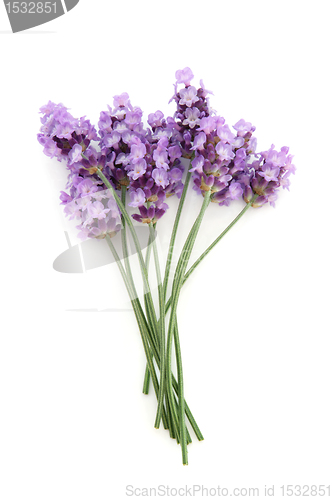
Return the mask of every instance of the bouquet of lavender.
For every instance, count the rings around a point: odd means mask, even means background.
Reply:
[[[177,308],[182,286],[203,259],[250,207],[261,207],[267,203],[274,206],[280,187],[289,189],[290,175],[296,173],[288,147],[283,147],[278,152],[273,145],[266,151],[256,152],[255,126],[241,118],[231,129],[223,118],[210,108],[208,95],[212,93],[206,90],[201,80],[199,89],[192,85],[193,73],[189,68],[177,71],[174,94],[170,102],[175,100],[176,110],[173,116],[165,118],[161,111],[149,114],[147,125],[142,122],[143,113],[140,108],[132,105],[126,92],[113,98],[113,106],[100,113],[98,130],[85,118],[75,119],[63,105],[50,102],[40,109],[42,124],[38,138],[47,156],[65,162],[68,173],[67,191],[62,191],[60,197],[66,216],[76,220],[80,238],[104,238],[117,264],[129,295],[142,340],[147,362],[142,392],[148,394],[151,379],[157,402],[155,427],[159,429],[161,421],[172,437],[181,445],[183,464],[188,464],[187,445],[192,441],[187,424],[191,426],[198,440],[204,439],[185,399],[179,332],[177,322]],[[205,212],[212,201],[224,207],[241,197],[245,203],[244,208],[188,269],[188,264]],[[179,222],[190,182],[203,199],[201,208],[179,255],[169,298],[167,294],[174,248]],[[164,273],[162,272],[155,239],[157,226],[168,208],[166,199],[174,195],[180,200],[174,222]],[[139,299],[129,257],[128,232],[134,243],[140,268],[144,293],[143,305]],[[148,272],[151,251],[153,252],[158,288],[158,313],[153,300]],[[149,242],[144,256],[133,220],[149,228]],[[122,255],[118,253],[112,239],[120,232]],[[172,373],[173,346],[176,360],[177,374]]]

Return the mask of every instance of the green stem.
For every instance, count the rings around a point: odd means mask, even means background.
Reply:
[[[106,186],[112,193],[117,204],[124,216],[124,218],[129,227],[137,251],[143,279],[144,284],[148,291],[150,306],[151,308],[152,302],[151,295],[147,278],[147,270],[144,264],[141,249],[139,243],[132,221],[127,212],[122,202],[119,198],[116,192],[110,183],[99,168],[97,173]],[[153,354],[155,357],[158,367],[160,367],[159,353],[156,345],[156,339],[154,332],[157,332],[157,325],[153,326],[153,334],[148,326],[141,307],[140,301],[137,298],[131,301],[136,316],[140,331],[141,337],[145,334],[149,336]],[[198,440],[203,440],[202,434],[185,400],[185,408],[186,414]],[[158,383],[156,386],[156,375],[149,348],[145,343],[143,338],[145,351],[149,368],[153,370],[152,375],[154,388],[156,395],[158,392]],[[176,434],[178,429],[177,416],[177,409],[175,406],[172,393],[172,405],[170,401],[168,405],[174,408],[170,413],[175,420],[173,424]],[[127,283],[127,277],[122,267],[119,257],[115,257],[125,283]],[[178,396],[178,383],[171,373],[172,386]],[[115,250],[110,239],[107,238],[110,248]],[[162,418],[165,426],[165,415],[163,410]],[[130,288],[127,284],[128,293],[131,294]],[[170,420],[169,430],[171,426],[172,416]],[[176,415],[173,414],[176,409]]]
[[[176,314],[178,301],[183,280],[188,261],[205,212],[210,202],[211,191],[207,191],[205,194],[202,206],[199,214],[193,225],[180,255],[176,269],[174,281],[173,280],[171,310],[169,323],[167,345],[166,361],[167,367],[167,388],[171,405],[171,409],[173,412],[175,408],[172,390],[171,359],[171,351],[173,335],[176,325]],[[188,464],[185,425],[184,404],[180,404],[179,407],[180,434],[180,438],[182,450],[183,464]],[[179,342],[175,342],[175,347],[177,363],[181,364],[180,347]],[[178,379],[178,384],[182,384],[183,380]],[[182,369],[179,373],[182,379]],[[180,403],[180,395],[178,398]]]
[[[160,315],[159,320],[160,358],[160,387],[156,417],[155,423],[155,427],[159,428],[162,412],[164,402],[165,384],[165,303],[164,299],[163,286],[161,276],[160,267],[155,235],[153,226],[150,223],[149,227],[150,233],[150,238],[152,243],[155,263],[156,275],[158,285],[159,307],[159,311]]]
[[[236,223],[247,211],[258,196],[255,194],[250,201],[233,220],[221,233],[213,242],[200,256],[191,267],[184,276],[182,285],[183,285],[196,268],[207,255],[228,232]],[[166,313],[171,308],[172,297],[170,297],[166,304]]]
[[[159,392],[159,386],[150,350],[149,344],[146,333],[145,325],[141,316],[140,311],[138,305],[138,299],[134,294],[135,290],[133,290],[131,286],[128,278],[119,257],[117,252],[113,244],[109,235],[106,235],[106,240],[109,246],[117,264],[124,281],[127,290],[130,297],[133,309],[136,317],[140,332],[150,372],[152,379],[155,392],[157,399]],[[164,425],[167,426],[167,422],[165,412],[163,411],[162,417],[164,421]]]
[[[170,241],[165,271],[163,286],[164,300],[166,299],[167,288],[172,260],[175,240],[184,203],[187,192],[188,187],[191,176],[191,172],[188,171],[186,177],[181,197],[179,203],[175,219]],[[191,162],[189,167],[190,169]]]
[[[144,285],[144,293],[147,294],[150,318],[151,318],[154,331],[157,332],[158,326],[150,289],[148,281],[148,276],[140,245],[132,220],[127,211],[123,203],[120,199],[115,190],[103,173],[99,167],[96,172],[100,178],[113,195],[114,199],[116,202],[131,233],[133,240],[137,253],[140,265],[142,277]]]
[[[144,378],[143,389],[143,393],[147,395],[149,393],[149,389],[150,375],[148,365],[146,364],[145,374]],[[151,252],[151,240],[150,231],[149,234],[146,253],[145,258],[145,265],[147,270],[147,274],[149,274],[149,267]],[[147,312],[148,306],[146,296],[145,297],[145,306]]]

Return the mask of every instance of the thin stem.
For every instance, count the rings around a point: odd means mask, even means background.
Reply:
[[[251,207],[253,202],[255,201],[258,196],[256,193],[252,198],[233,220],[221,233],[213,242],[200,256],[191,267],[184,276],[183,285],[185,282],[200,263],[207,255],[238,221],[247,211]]]
[[[172,260],[175,240],[183,207],[189,183],[191,176],[191,172],[188,171],[186,177],[181,197],[179,203],[175,219],[170,241],[165,271],[163,286],[164,296],[164,301],[166,298],[167,288]],[[190,169],[191,162],[189,167]]]
[[[119,198],[116,191],[102,172],[99,167],[96,172],[97,174],[111,192],[123,216],[125,221],[128,226],[132,236],[133,240],[137,253],[140,265],[142,277],[144,285],[144,291],[147,296],[150,316],[152,320],[152,324],[155,331],[157,331],[157,321],[148,280],[147,270],[145,264],[142,253],[140,245],[132,220],[127,211],[123,203]]]
[[[145,264],[147,271],[147,276],[149,273],[149,267],[151,252],[151,236],[149,231],[149,234],[146,253],[145,258]],[[143,392],[144,394],[148,395],[149,391],[150,375],[148,365],[146,364],[145,374],[144,379],[143,388]],[[147,300],[145,296],[145,306],[147,312],[148,307]]]
[[[125,271],[117,252],[113,244],[109,235],[106,235],[106,240],[116,261],[117,264],[124,281],[127,290],[129,294],[134,312],[136,317],[140,332],[143,343],[146,356],[149,368],[153,383],[156,396],[158,399],[159,390],[159,386],[158,381],[153,363],[148,341],[145,331],[145,326],[139,311],[137,301],[139,300],[133,295],[133,291],[132,289]],[[164,411],[162,417],[164,420],[167,426],[166,416]]]
[[[131,297],[131,291],[128,285],[127,277],[119,258],[116,253],[115,258],[127,288],[137,320],[144,345],[146,355],[149,368],[153,370],[152,374],[154,389],[157,396],[158,392],[158,382],[156,386],[156,376],[154,367],[149,349],[144,340],[144,335],[148,335],[151,345],[152,353],[155,357],[158,367],[160,367],[159,353],[157,349],[157,344],[158,340],[154,334],[157,330],[157,326],[152,325],[153,329],[152,332],[146,321],[139,299]],[[99,168],[97,172],[101,179],[111,192],[116,202],[124,216],[124,218],[129,227],[137,251],[144,283],[148,291],[150,306],[151,308],[152,302],[151,295],[147,278],[147,270],[144,264],[141,250],[135,230],[132,221],[127,212],[122,202],[119,198],[116,192],[110,183]],[[172,420],[173,422],[172,426],[177,437],[178,433],[177,410],[172,393],[172,404],[169,400],[170,411],[169,424],[168,426],[170,430]],[[202,440],[203,437],[197,424],[186,402],[185,407],[186,414],[198,440]],[[179,391],[177,382],[171,372],[171,379],[172,385],[177,395]],[[115,250],[109,237],[106,238],[111,249]],[[165,412],[163,411],[162,416],[163,422],[165,427]],[[156,316],[155,319],[157,325]]]
[[[171,405],[171,410],[175,411],[174,401],[172,391],[171,360],[171,350],[173,335],[176,324],[176,311],[183,279],[188,261],[205,212],[210,202],[211,191],[207,191],[205,194],[202,206],[199,214],[190,231],[179,258],[172,289],[172,294],[171,311],[169,323],[167,345],[166,361],[167,365],[167,388]],[[188,463],[187,456],[187,448],[185,426],[185,420],[184,411],[180,413],[180,436],[182,451],[183,463],[184,465]],[[181,363],[180,350],[179,341],[175,346],[177,362]],[[184,405],[180,406],[184,409]],[[178,384],[181,382],[178,379]]]
[[[159,320],[159,328],[160,350],[160,387],[156,417],[155,423],[155,427],[159,428],[162,412],[164,402],[165,382],[165,305],[162,281],[161,276],[159,260],[154,231],[152,224],[149,225],[150,234],[150,238],[152,243],[155,263],[156,275],[158,285],[159,307],[159,311],[160,315]]]
[[[255,194],[250,201],[233,220],[221,233],[213,242],[200,256],[191,267],[184,276],[182,287],[186,281],[200,263],[217,244],[227,233],[236,223],[247,211],[258,196]],[[170,297],[166,304],[166,313],[171,308],[172,297]]]

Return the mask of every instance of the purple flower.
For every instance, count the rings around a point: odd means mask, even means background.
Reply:
[[[169,176],[169,180],[175,182],[180,181],[182,178],[183,173],[182,172],[180,169],[175,167],[176,168],[173,168],[168,172]]]
[[[111,127],[112,124],[111,119],[111,118],[107,112],[101,112],[100,114],[100,118],[98,124],[100,130],[105,130]]]
[[[230,184],[229,189],[229,195],[232,200],[239,199],[242,195],[243,194],[243,190],[240,183],[236,182],[234,182]]]
[[[126,93],[122,93],[121,95],[117,95],[113,96],[113,105],[116,107],[121,107],[128,106],[129,102],[129,95]]]
[[[95,192],[98,191],[98,187],[93,183],[91,179],[88,178],[83,180],[77,185],[77,193],[83,197],[90,195]]]
[[[59,158],[61,154],[61,150],[57,147],[57,143],[50,138],[47,138],[44,143],[44,147],[43,151],[45,155],[51,158],[53,158],[55,155],[58,159]]]
[[[148,124],[152,127],[157,128],[155,127],[159,127],[162,125],[162,121],[164,117],[164,114],[160,111],[159,110],[154,113],[149,114],[148,117]]]
[[[70,162],[69,160],[69,165],[72,165],[73,163],[80,162],[82,159],[82,146],[79,144],[75,144],[73,148],[71,150],[68,155]]]
[[[284,167],[289,173],[295,174],[296,169],[295,165],[292,164],[292,160],[294,156],[292,155],[288,155],[286,161],[286,163]]]
[[[111,148],[118,144],[121,138],[121,135],[116,131],[112,131],[111,134],[106,134],[103,138],[103,145],[109,148]]]
[[[140,158],[134,165],[134,168],[128,172],[128,177],[129,177],[134,180],[135,180],[144,175],[146,171],[147,165],[147,164],[144,158]]]
[[[168,152],[171,163],[172,162],[177,159],[180,158],[181,158],[182,154],[180,147],[178,145],[174,145],[174,146],[169,147]]]
[[[163,189],[169,184],[168,175],[164,168],[155,168],[152,173],[152,177],[157,185],[162,187]]]
[[[126,121],[116,121],[113,126],[113,130],[117,131],[118,133],[122,135],[128,131],[128,128],[125,122]]]
[[[197,129],[200,131],[204,131],[207,135],[211,133],[215,128],[216,127],[217,117],[213,116],[207,116],[209,117],[205,117],[201,118],[200,123],[200,127]]]
[[[131,201],[128,204],[129,206],[134,207],[142,206],[146,202],[146,198],[144,192],[144,191],[140,188],[137,189],[129,192]]]
[[[268,182],[273,181],[278,182],[279,172],[280,174],[280,168],[270,163],[265,163],[262,168],[262,171],[258,172],[259,175],[263,177]]]
[[[199,150],[203,149],[203,145],[204,145],[207,139],[206,135],[204,132],[200,132],[195,138],[194,140],[193,147],[189,149],[194,150],[200,149]]]
[[[278,152],[273,149],[272,151],[272,149],[268,151],[268,155],[267,156],[266,161],[270,163],[275,167],[280,167],[285,165],[286,161],[286,156],[284,152],[282,151]]]
[[[235,155],[232,149],[231,145],[223,143],[221,140],[216,146],[216,151],[219,156],[220,160],[224,161],[228,161],[232,159]]]
[[[73,201],[73,198],[65,192],[63,191],[60,192],[60,197],[59,197],[61,201],[61,204],[65,205],[70,202]]]
[[[132,128],[136,125],[140,123],[141,121],[142,114],[141,110],[138,110],[134,111],[128,111],[126,114],[125,120],[124,120],[127,125]]]
[[[191,79],[192,80],[194,76],[190,68],[188,67],[187,67],[182,70],[177,70],[175,74],[176,80],[176,81],[178,84],[183,83],[187,86],[191,85],[190,84]]]
[[[200,115],[200,111],[195,107],[193,108],[187,108],[184,114],[185,114],[186,119],[182,122],[184,126],[185,125],[189,125],[191,129],[200,124],[200,118],[199,120]]]
[[[105,209],[103,203],[102,203],[98,201],[93,202],[88,208],[89,214],[90,214],[92,218],[97,218],[98,220],[103,219],[107,216],[106,215],[110,210],[109,208]]]
[[[193,172],[195,171],[199,173],[203,173],[204,157],[201,155],[199,155],[194,158],[191,163],[192,167],[189,171],[189,172]]]
[[[220,126],[217,129],[217,134],[221,141],[231,143],[235,138],[234,134],[230,131],[229,126],[225,124],[226,125]]]
[[[254,130],[251,123],[249,122],[245,122],[245,120],[244,119],[240,119],[233,127],[238,133],[239,136],[243,137],[245,136],[247,132],[254,131]]]
[[[162,169],[167,170],[169,169],[168,158],[168,154],[166,150],[160,150],[156,149],[153,154],[153,159],[155,160],[157,169]]]
[[[165,208],[159,208],[155,209],[155,208],[152,204],[148,209],[144,206],[139,206],[140,215],[138,214],[133,214],[132,217],[136,220],[140,222],[149,224],[152,223],[154,224],[165,212]]]
[[[181,98],[179,102],[180,105],[186,105],[187,107],[191,107],[194,103],[198,101],[199,99],[197,95],[197,91],[195,87],[191,86],[181,90],[180,89],[179,94]]]
[[[138,144],[133,144],[131,147],[131,152],[129,157],[130,161],[134,164],[144,157],[146,153],[146,147],[143,143],[139,142]]]

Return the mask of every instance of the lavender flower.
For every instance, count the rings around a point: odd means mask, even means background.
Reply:
[[[293,156],[288,155],[288,148],[284,147],[278,152],[273,144],[269,150],[259,153],[259,159],[249,165],[249,173],[248,182],[244,191],[244,199],[248,204],[255,193],[258,197],[252,204],[253,207],[260,207],[267,203],[275,207],[275,202],[278,196],[278,191],[281,186],[289,190],[290,181],[289,176],[295,173],[295,166],[291,163]]]

